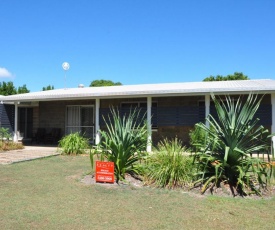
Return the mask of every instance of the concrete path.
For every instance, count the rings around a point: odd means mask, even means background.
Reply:
[[[8,151],[4,152],[0,152],[0,165],[10,164],[18,162],[26,161],[52,156],[59,155],[61,154],[57,152],[57,147],[53,147],[29,146],[25,146],[25,148],[24,149]]]

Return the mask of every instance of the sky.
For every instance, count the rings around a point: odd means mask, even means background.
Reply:
[[[26,85],[31,92],[41,91],[44,86],[52,85],[55,89],[76,87],[80,84],[88,87],[93,80],[103,79],[121,83],[125,85],[159,83],[200,81],[211,75],[226,75],[241,71],[251,79],[275,79],[275,0],[269,0],[169,0],[40,0],[0,0],[0,81],[12,81],[16,87]],[[69,70],[63,71],[62,62],[68,62],[70,66]]]

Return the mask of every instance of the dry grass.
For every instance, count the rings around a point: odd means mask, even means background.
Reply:
[[[0,166],[0,229],[275,229],[275,217],[274,213],[275,199],[255,199],[232,198],[209,196],[203,196],[180,192],[146,188],[137,188],[126,186],[116,186],[116,190],[106,186],[93,185],[87,186],[80,182],[81,178],[90,171],[89,159],[87,155],[74,157],[61,156],[10,165]]]
[[[19,149],[23,149],[24,147],[22,143],[18,143],[11,141],[0,141],[0,151],[6,151]]]

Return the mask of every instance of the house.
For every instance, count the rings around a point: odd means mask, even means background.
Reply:
[[[1,127],[8,127],[14,134],[14,141],[18,141],[18,133],[22,133],[26,139],[32,138],[38,128],[44,128],[48,132],[55,127],[61,130],[61,136],[69,133],[79,131],[83,133],[96,143],[98,143],[100,137],[98,132],[104,125],[102,117],[108,113],[111,106],[118,107],[121,112],[125,114],[133,107],[140,107],[142,112],[146,112],[148,127],[152,127],[147,138],[155,143],[164,137],[173,137],[177,136],[182,139],[184,143],[188,143],[189,137],[189,132],[197,122],[204,122],[205,118],[213,109],[211,102],[210,94],[221,95],[247,95],[251,92],[265,95],[257,114],[260,119],[261,124],[268,128],[271,132],[275,132],[275,80],[243,80],[238,81],[196,82],[130,85],[101,87],[86,87],[59,89],[6,96],[0,96],[1,105],[0,110]],[[147,151],[151,150],[151,141],[148,142]]]

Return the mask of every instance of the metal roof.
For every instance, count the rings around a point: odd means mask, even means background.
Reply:
[[[212,93],[221,94],[246,94],[250,92],[263,93],[275,93],[275,80],[265,79],[267,80],[249,80],[227,81],[199,82],[169,83],[134,85],[111,86],[105,87],[95,87],[77,88],[59,89],[46,91],[32,92],[24,94],[19,94],[7,96],[0,96],[0,101],[4,102],[25,101],[40,101],[84,99],[107,98],[116,98],[139,97],[143,97],[150,96],[154,97],[158,96],[203,95]]]

